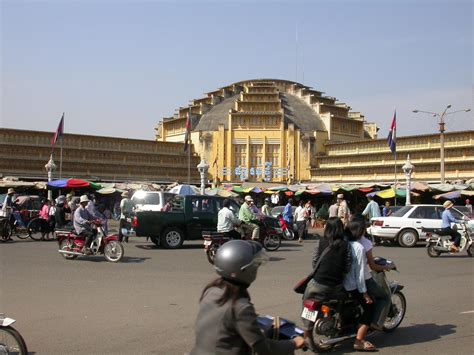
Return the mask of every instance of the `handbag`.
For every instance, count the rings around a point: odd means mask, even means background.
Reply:
[[[322,253],[315,266],[313,270],[310,274],[299,281],[297,282],[293,288],[294,292],[298,293],[299,294],[304,294],[305,291],[308,283],[312,279],[320,264],[323,257],[327,254],[330,249],[329,245]]]

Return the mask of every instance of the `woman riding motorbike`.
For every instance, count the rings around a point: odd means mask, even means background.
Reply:
[[[195,326],[196,342],[190,355],[233,354],[251,354],[255,352],[259,354],[293,354],[295,349],[304,347],[304,340],[301,336],[290,340],[272,340],[265,338],[257,322],[257,317],[247,289],[256,278],[258,267],[266,262],[268,258],[260,244],[254,241],[232,240],[220,247],[213,262],[219,277],[204,288],[200,301],[200,308]]]

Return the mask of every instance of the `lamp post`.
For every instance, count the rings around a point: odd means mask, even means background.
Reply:
[[[50,183],[52,179],[52,175],[55,170],[56,170],[56,166],[53,159],[52,154],[51,154],[49,160],[45,166],[45,168],[48,174],[48,183]],[[50,190],[48,190],[48,199],[51,200],[52,200],[52,191]]]
[[[207,174],[209,167],[206,163],[204,159],[201,159],[200,163],[197,166],[197,168],[200,174],[201,186],[200,185],[201,194],[204,195],[205,193],[205,186],[206,182]]]
[[[452,107],[449,103],[441,114],[433,112],[428,111],[416,110],[411,111],[417,113],[426,113],[439,118],[439,123],[438,121],[439,126],[440,138],[440,167],[441,183],[445,183],[445,173],[444,142],[445,122],[444,120],[445,116],[460,112],[468,112],[472,109],[464,109],[451,112],[446,112]]]
[[[411,194],[410,196],[411,188],[411,176],[414,169],[414,166],[411,164],[409,155],[408,154],[407,159],[407,160],[403,166],[402,165],[402,170],[403,170],[406,176],[406,205],[410,205],[411,203]]]

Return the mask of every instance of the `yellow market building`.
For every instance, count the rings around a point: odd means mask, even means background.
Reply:
[[[192,100],[190,104],[179,108],[172,117],[166,117],[156,125],[156,140],[164,142],[184,142],[187,117],[191,117],[191,142],[196,153],[209,164],[210,179],[222,182],[310,182],[393,182],[395,177],[395,161],[385,138],[377,139],[377,124],[366,122],[362,113],[351,111],[351,107],[324,93],[296,82],[274,79],[254,79],[235,83],[208,93],[202,98]],[[404,179],[401,168],[409,153],[415,168],[413,180],[440,181],[440,146],[438,134],[397,137],[398,164],[396,169],[399,181]],[[445,132],[445,175],[447,180],[469,179],[474,177],[474,131]]]

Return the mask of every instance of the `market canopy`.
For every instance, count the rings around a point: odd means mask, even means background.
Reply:
[[[72,179],[54,180],[48,183],[49,188],[50,187],[57,188],[83,188],[90,187],[96,190],[98,190],[102,188],[103,187],[99,184],[84,180],[80,179],[74,179],[70,178]]]
[[[169,190],[170,193],[174,193],[180,195],[196,195],[200,194],[200,192],[198,188],[192,185],[178,185]]]

